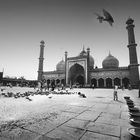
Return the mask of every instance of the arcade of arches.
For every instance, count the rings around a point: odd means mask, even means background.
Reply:
[[[104,87],[111,88],[115,85],[122,86],[124,86],[126,89],[130,83],[128,78],[124,78],[122,79],[118,78],[110,79],[112,78],[107,78],[105,79],[101,78],[97,79],[93,78],[92,80],[91,78],[91,84],[95,86],[93,87],[98,87],[103,88]]]
[[[130,83],[128,78],[124,78],[122,79],[118,78],[110,79],[112,78],[107,78],[105,79],[101,78],[97,79],[93,78],[92,80],[91,78],[91,85],[94,85],[94,87],[105,88],[103,87],[111,88],[115,85],[122,86],[122,85],[126,88],[128,88],[128,86]],[[71,84],[74,85],[72,84],[77,84],[84,85],[84,82],[85,80],[83,75],[77,73],[77,75],[75,72],[75,77]],[[52,84],[50,83],[54,82],[56,86],[57,85],[65,84],[65,80],[63,79],[48,79],[47,82],[47,84]],[[73,79],[73,74],[72,77],[70,73],[69,82]]]

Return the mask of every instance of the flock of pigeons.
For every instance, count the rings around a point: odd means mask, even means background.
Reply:
[[[18,92],[16,93],[10,92],[6,92],[8,93],[2,92],[6,89],[1,89],[2,94],[1,92],[0,96],[6,97],[10,98],[8,97],[14,97],[15,99],[20,98],[24,98],[30,101],[32,101],[32,98],[31,100],[30,96],[39,95],[46,95],[46,96],[50,94],[56,94],[60,95],[67,94],[68,95],[73,94],[77,94],[80,96],[78,97],[85,98],[86,98],[85,94],[83,94],[80,92],[76,93],[78,92],[68,92],[68,90],[58,92],[54,91],[50,92],[51,91],[39,92],[41,91],[32,92],[30,91],[22,93]],[[52,98],[52,96],[47,97],[50,98]]]
[[[43,94],[47,95],[50,93],[48,92],[43,93],[45,92],[37,92],[39,91],[35,92],[32,92],[30,91],[22,93],[18,92],[17,93],[9,92],[5,92],[7,93],[3,92],[5,89],[1,89],[1,91],[2,93],[0,95],[4,97],[14,97],[15,99],[20,98],[21,98],[21,97],[26,99],[30,101],[31,101],[33,100],[29,98],[29,96],[40,95],[38,94],[43,95],[45,95]]]

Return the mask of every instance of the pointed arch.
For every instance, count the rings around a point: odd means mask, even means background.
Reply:
[[[99,87],[103,88],[104,86],[104,79],[102,78],[101,77],[98,81]]]
[[[128,88],[128,86],[130,83],[129,79],[125,77],[125,78],[122,79],[122,82],[125,88]]]
[[[106,81],[106,87],[108,88],[112,88],[112,79],[111,78],[107,78]]]
[[[93,78],[91,80],[91,85],[95,84],[94,85],[94,87],[97,87],[97,79]]]
[[[121,80],[119,78],[115,78],[114,81],[114,85],[122,86],[121,85]]]

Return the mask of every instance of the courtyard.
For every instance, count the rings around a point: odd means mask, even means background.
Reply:
[[[133,126],[129,122],[129,114],[128,107],[124,98],[124,96],[129,96],[135,103],[139,107],[140,104],[138,96],[138,90],[123,90],[119,89],[118,94],[119,100],[114,102],[113,97],[113,89],[83,89],[77,88],[69,90],[68,91],[74,94],[63,94],[36,95],[30,96],[31,102],[25,98],[18,98],[16,99],[12,97],[10,98],[0,96],[0,140],[94,140],[130,140],[132,136],[128,133],[127,129]],[[11,92],[15,93],[20,91],[21,93],[27,91],[35,92],[35,89],[32,88],[16,87],[11,88],[7,87],[5,88],[4,92]],[[86,98],[82,98],[76,93],[80,92],[86,95]]]

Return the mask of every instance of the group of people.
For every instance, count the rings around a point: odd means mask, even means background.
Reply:
[[[43,88],[45,91],[50,89],[51,87],[51,91],[55,91],[54,90],[56,87],[55,82],[53,82],[50,84],[49,84],[46,82],[39,81],[38,84],[38,90],[42,92]],[[117,101],[118,99],[118,89],[121,88],[117,85],[114,85],[113,99]],[[58,86],[59,91],[60,90],[63,90],[64,89],[64,85],[62,82],[62,84]],[[139,84],[138,96],[140,99],[140,86]],[[130,84],[128,89],[130,90],[131,88],[130,89],[131,85]],[[122,90],[124,90],[124,86],[122,86]],[[94,88],[94,84],[93,83],[92,88]]]
[[[53,90],[57,87],[62,90],[64,89],[64,84],[63,83],[60,85],[56,85],[54,81],[53,81],[50,83],[45,82],[41,81],[39,81],[38,84],[37,89],[38,87],[38,90],[42,92],[44,89],[44,91],[52,89],[51,90],[51,91],[55,91]]]

